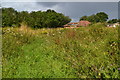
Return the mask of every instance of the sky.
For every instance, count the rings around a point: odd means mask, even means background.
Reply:
[[[62,13],[66,16],[69,16],[72,20],[72,22],[76,22],[79,21],[80,17],[85,16],[89,16],[93,14],[95,14],[99,12],[104,12],[108,14],[109,15],[109,19],[114,19],[118,18],[118,1],[120,0],[98,0],[100,1],[96,0],[89,0],[89,3],[88,0],[45,0],[47,1],[41,0],[3,0],[1,6],[4,7],[11,7],[18,11],[30,11],[28,12],[35,11],[39,11],[37,10],[46,11],[47,9],[51,9],[56,11],[57,12]]]
[[[119,0],[2,0],[2,2],[119,2]]]

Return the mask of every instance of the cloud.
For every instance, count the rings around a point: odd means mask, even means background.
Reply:
[[[4,2],[2,5],[2,7],[7,7],[5,8],[11,7],[19,11],[30,11],[28,12],[32,11],[45,10],[46,10],[46,8],[42,6],[38,5],[37,6],[35,2],[18,2],[20,3],[14,2]]]
[[[38,0],[3,0],[0,2],[36,2]]]
[[[119,0],[2,0],[2,2],[119,2]]]
[[[59,4],[59,2],[36,2],[37,5],[40,5],[44,7],[51,7],[55,6]]]
[[[80,17],[84,16],[85,15],[89,16],[90,15],[100,12],[104,12],[108,14],[110,19],[114,18],[118,18],[118,3],[116,2],[86,2],[88,3],[84,2],[67,2],[63,7],[59,7],[58,6],[57,11],[61,12],[60,11],[66,15],[71,16],[69,17],[74,18],[74,21],[78,21]],[[63,2],[62,4],[64,4]]]
[[[110,19],[114,18],[118,18],[118,3],[116,2],[18,2],[20,3],[16,2],[5,2],[1,5],[4,7],[12,7],[19,11],[36,11],[40,10],[44,11],[48,9],[51,9],[57,11],[57,12],[65,14],[67,16],[71,16],[69,17],[73,19],[73,23],[74,21],[78,21],[80,17],[84,16],[85,15],[89,16],[90,15],[94,14],[98,12],[102,12],[101,11],[106,13],[108,14]]]

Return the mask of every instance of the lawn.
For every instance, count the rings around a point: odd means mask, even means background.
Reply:
[[[39,29],[35,29],[27,28],[23,29],[19,28],[6,27],[2,29],[2,55],[3,53],[2,60],[2,77],[5,78],[120,78],[119,70],[118,70],[120,67],[118,63],[120,63],[118,59],[120,58],[119,56],[118,41],[119,43],[118,36],[118,27],[116,28],[112,28],[104,27],[101,25],[94,25],[87,27],[83,27],[71,29],[60,28],[50,29],[44,29],[46,28]]]

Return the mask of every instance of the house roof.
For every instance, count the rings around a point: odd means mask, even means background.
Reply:
[[[79,21],[79,23],[91,24],[90,23],[92,22],[86,21]]]
[[[78,22],[72,22],[64,25],[65,27],[68,26],[72,25],[83,26],[87,26],[92,23],[88,21],[80,21]]]
[[[70,22],[72,23],[67,23],[70,24],[78,24],[78,22]]]
[[[88,21],[79,21],[78,27],[79,26],[87,26],[92,23]]]

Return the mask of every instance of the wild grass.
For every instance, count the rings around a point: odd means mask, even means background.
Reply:
[[[119,64],[119,60],[118,37],[118,28],[112,28],[104,27],[100,26],[102,24],[98,24],[93,26],[87,27],[83,27],[71,29],[60,28],[52,29],[38,29],[34,30],[26,27],[20,28],[3,28],[2,33],[2,42],[3,40],[2,48],[3,52],[2,61],[3,67],[2,72],[2,77],[5,78],[120,78],[119,71],[118,69],[120,68]]]

